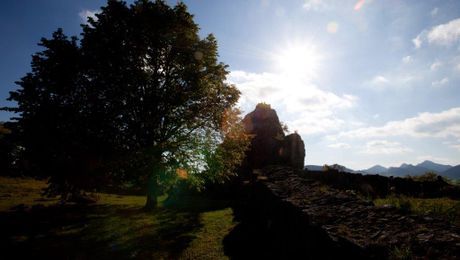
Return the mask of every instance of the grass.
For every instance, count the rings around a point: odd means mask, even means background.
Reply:
[[[98,194],[99,200],[95,205],[79,205],[75,204],[59,205],[57,199],[43,198],[40,193],[47,183],[31,179],[17,179],[0,177],[0,235],[0,239],[5,242],[0,243],[0,259],[39,257],[58,259],[65,258],[106,258],[125,259],[131,258],[142,259],[169,259],[173,258],[226,259],[223,248],[223,239],[235,225],[232,210],[225,205],[201,198],[199,200],[199,206],[195,207],[197,199],[183,200],[187,207],[161,206],[153,212],[145,212],[141,210],[146,198],[142,196],[125,196],[110,194]],[[164,197],[160,199],[160,204],[164,201]]]
[[[431,215],[436,217],[440,217],[448,221],[453,224],[460,226],[460,201],[448,198],[418,198],[402,196],[390,196],[386,198],[379,198],[374,200],[374,204],[377,206],[388,205],[392,205],[404,211],[410,212],[421,215]]]

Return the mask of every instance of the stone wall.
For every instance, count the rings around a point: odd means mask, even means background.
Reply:
[[[372,203],[364,201],[352,193],[342,190],[334,189],[318,181],[301,176],[300,172],[288,167],[266,167],[254,182],[246,183],[244,203],[235,207],[235,213],[245,225],[255,229],[260,233],[264,234],[263,240],[271,254],[274,258],[302,258],[309,259],[330,258],[343,259],[347,258],[356,259],[384,259],[407,255],[414,258],[447,259],[457,258],[460,254],[460,232],[459,228],[443,221],[431,218],[405,214],[392,207],[375,207]]]
[[[448,197],[455,199],[460,199],[460,187],[449,184],[439,177],[436,181],[415,181],[411,179],[398,177],[389,177],[369,174],[367,175],[342,172],[331,170],[326,172],[322,171],[308,171],[306,170],[300,173],[302,176],[319,181],[338,189],[347,190],[353,189],[365,196],[368,196],[374,198],[381,197],[385,197],[391,194],[425,198]]]

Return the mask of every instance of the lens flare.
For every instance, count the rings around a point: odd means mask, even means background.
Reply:
[[[365,3],[365,0],[360,0],[355,4],[354,9],[355,11],[359,11]]]

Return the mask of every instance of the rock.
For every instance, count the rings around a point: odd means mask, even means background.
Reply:
[[[281,151],[281,155],[283,159],[283,163],[294,168],[299,169],[303,169],[304,165],[305,152],[305,148],[304,143],[300,136],[296,132],[285,137]]]
[[[250,148],[246,155],[248,166],[252,169],[257,169],[262,168],[268,165],[279,164],[281,160],[279,153],[285,136],[277,115],[275,110],[271,109],[269,105],[262,104],[258,104],[255,110],[244,117],[243,123],[246,133],[253,135]]]
[[[285,136],[284,132],[278,117],[276,111],[267,104],[260,103],[256,106],[255,110],[245,116],[243,120],[243,124],[246,132],[253,136],[250,148],[246,154],[246,164],[251,170],[260,169],[270,165],[284,165],[293,167],[302,170],[304,165],[305,151],[304,143],[299,135],[296,133]]]

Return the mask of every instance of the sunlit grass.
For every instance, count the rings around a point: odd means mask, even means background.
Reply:
[[[448,198],[418,198],[403,196],[390,196],[386,198],[379,198],[374,200],[374,204],[377,206],[388,205],[392,205],[402,210],[410,212],[421,215],[431,215],[443,218],[456,225],[460,225],[460,201]]]
[[[53,198],[47,198],[42,196],[43,189],[47,187],[46,181],[31,179],[33,178],[15,178],[1,177],[0,175],[0,211],[5,211],[9,210],[13,207],[20,205],[29,206],[40,204],[45,205],[49,205],[57,203],[58,200]]]
[[[228,258],[224,254],[223,243],[223,239],[228,232],[236,225],[232,220],[233,213],[230,207],[222,210],[218,210],[201,214],[200,219],[201,223],[203,223],[203,227],[196,233],[196,237],[182,255],[181,258],[188,259],[224,259]]]
[[[46,183],[32,179],[16,179],[1,177],[0,182],[0,228],[3,232],[0,237],[8,242],[4,245],[9,253],[14,252],[21,254],[57,258],[113,258],[162,259],[192,258],[209,259],[225,259],[222,240],[235,225],[232,210],[217,204],[204,198],[186,200],[187,207],[162,206],[167,196],[159,198],[159,208],[152,212],[142,211],[145,201],[145,196],[130,196],[110,194],[97,194],[98,202],[90,205],[59,205],[57,199],[44,199],[40,194]],[[20,209],[14,206],[24,204]]]

